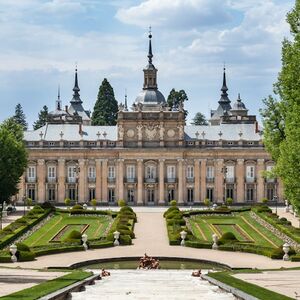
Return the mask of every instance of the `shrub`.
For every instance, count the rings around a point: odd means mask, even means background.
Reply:
[[[30,249],[26,244],[22,243],[18,243],[16,244],[17,248],[18,251],[22,251],[27,252],[25,251],[29,252],[30,250]]]
[[[17,255],[19,261],[31,261],[35,259],[35,253],[30,251],[19,251],[18,255],[19,253],[18,257]]]
[[[82,235],[81,234],[79,231],[75,230],[73,230],[73,232],[72,230],[68,236],[68,238],[73,239],[77,239],[81,240]]]
[[[130,230],[128,226],[122,224],[118,224],[117,227],[118,232],[120,230]]]
[[[238,241],[234,234],[231,232],[228,232],[224,233],[221,237],[218,242],[220,243],[218,244],[222,244],[220,245],[232,242],[236,242]]]
[[[71,199],[70,198],[66,198],[65,197],[64,202],[66,206],[70,206],[71,202]]]
[[[268,199],[266,198],[262,198],[261,201],[264,205],[265,204],[268,202]]]
[[[79,204],[77,204],[73,206],[72,209],[73,210],[83,210],[83,206]]]
[[[233,199],[229,197],[226,199],[226,204],[230,206],[231,204],[232,206],[233,200]]]
[[[121,245],[130,245],[132,244],[132,240],[130,236],[131,235],[122,235],[121,233],[119,240]]]
[[[203,199],[205,200],[203,201],[205,206],[209,207],[211,203],[210,199],[206,198],[207,199]]]
[[[178,210],[179,211],[175,210],[167,214],[166,215],[166,219],[181,219],[183,216],[183,214]]]
[[[96,199],[92,199],[91,202],[91,204],[95,209],[97,205],[97,203]]]
[[[27,206],[31,206],[33,201],[32,200],[31,198],[27,198],[26,200],[26,204]]]
[[[55,210],[55,206],[51,203],[48,201],[47,201],[43,203],[42,202],[41,207],[46,210],[47,209]]]
[[[166,212],[165,211],[163,216],[166,218],[168,214],[174,211],[178,211],[179,212],[180,211],[178,207],[173,207],[173,206],[169,208],[168,208]]]
[[[118,200],[118,205],[119,207],[123,207],[126,206],[126,202],[122,199]]]
[[[120,212],[122,213],[126,212],[130,212],[134,213],[132,208],[129,206],[124,206],[120,208]]]
[[[177,201],[175,200],[171,200],[170,203],[169,203],[171,207],[176,207],[177,205]]]

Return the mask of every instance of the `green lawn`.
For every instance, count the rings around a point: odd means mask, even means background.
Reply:
[[[15,299],[24,300],[31,300],[38,299],[51,293],[58,290],[75,283],[91,276],[94,273],[78,270],[71,273],[61,277],[48,281],[42,283],[33,287],[2,297],[0,299],[5,300],[17,300]]]
[[[70,216],[69,214],[56,212],[54,216],[43,226],[24,240],[24,243],[30,247],[41,246],[46,245],[52,243],[63,241],[72,230],[77,230],[83,233],[87,234],[89,240],[101,238],[104,234],[111,221],[111,216]]]
[[[212,242],[212,236],[215,232],[219,237],[226,232],[232,232],[240,242],[250,243],[262,246],[271,247],[276,248],[281,246],[284,242],[267,229],[259,224],[255,220],[250,217],[249,212],[243,212],[241,213],[236,213],[235,215],[221,216],[217,216],[213,215],[209,216],[204,216],[200,215],[189,219],[190,224],[194,235],[196,238],[203,241]]]
[[[291,300],[292,298],[282,295],[277,293],[247,282],[244,281],[231,276],[229,272],[219,272],[215,273],[208,273],[208,276],[240,290],[246,292],[246,293],[255,297],[262,300]]]

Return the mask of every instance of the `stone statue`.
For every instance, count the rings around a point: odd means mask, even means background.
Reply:
[[[183,101],[180,101],[178,105],[178,109],[180,112],[184,112],[184,106]]]
[[[120,103],[118,107],[118,111],[121,112],[124,110],[124,106],[123,103]]]
[[[181,125],[177,126],[177,127],[179,131],[179,138],[181,141],[184,137],[184,132],[183,125]]]
[[[137,132],[138,140],[142,140],[142,132],[143,124],[142,126],[141,124],[137,126]]]
[[[160,140],[163,140],[164,138],[164,132],[165,130],[163,125],[160,125],[159,128]]]
[[[119,139],[122,140],[123,140],[124,134],[124,129],[122,125],[120,125],[119,128]]]

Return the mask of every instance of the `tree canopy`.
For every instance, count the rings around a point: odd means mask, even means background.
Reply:
[[[200,112],[197,112],[194,118],[193,119],[191,124],[194,125],[208,125],[208,122],[205,116],[205,115]]]
[[[188,101],[188,98],[186,92],[183,90],[181,90],[177,91],[173,88],[170,92],[167,98],[167,103],[169,107],[173,107],[175,105],[177,108],[179,104],[182,103],[184,104],[185,101]],[[184,110],[185,114],[185,118],[187,116],[188,112],[187,110]]]
[[[10,118],[2,123],[0,126],[0,204],[8,200],[13,195],[17,193],[18,189],[18,185],[20,178],[24,171],[27,165],[27,153],[22,139],[23,137],[23,127],[15,122],[14,118]]]
[[[48,108],[45,104],[42,109],[39,113],[38,116],[38,120],[34,123],[33,127],[35,131],[36,130],[42,127],[46,124],[47,120],[48,112]]]
[[[287,14],[287,21],[290,26],[291,40],[284,39],[282,45],[282,66],[277,81],[274,86],[274,93],[280,99],[276,100],[271,96],[263,100],[265,106],[261,111],[264,127],[264,142],[267,149],[276,163],[276,174],[281,177],[285,188],[285,194],[289,201],[296,207],[300,208],[300,148],[300,79],[299,75],[300,63],[300,0],[296,0],[294,9]]]
[[[27,130],[28,126],[27,122],[26,121],[26,117],[23,111],[22,107],[20,103],[18,103],[15,108],[15,115],[13,117],[16,122],[17,123],[21,125],[23,130]]]
[[[114,93],[114,91],[112,87],[106,78],[104,78],[98,92],[97,100],[95,104],[94,109],[92,116],[92,125],[116,125],[117,119],[118,107],[118,103],[115,98]]]

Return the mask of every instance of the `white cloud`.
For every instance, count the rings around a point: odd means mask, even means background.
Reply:
[[[124,23],[136,25],[143,27],[149,26],[150,24],[156,26],[164,26],[175,28],[192,28],[200,26],[216,25],[223,24],[231,20],[230,10],[226,10],[225,7],[224,1],[220,0],[162,0],[145,0],[141,4],[127,8],[123,8],[119,9],[116,15],[117,18]]]

